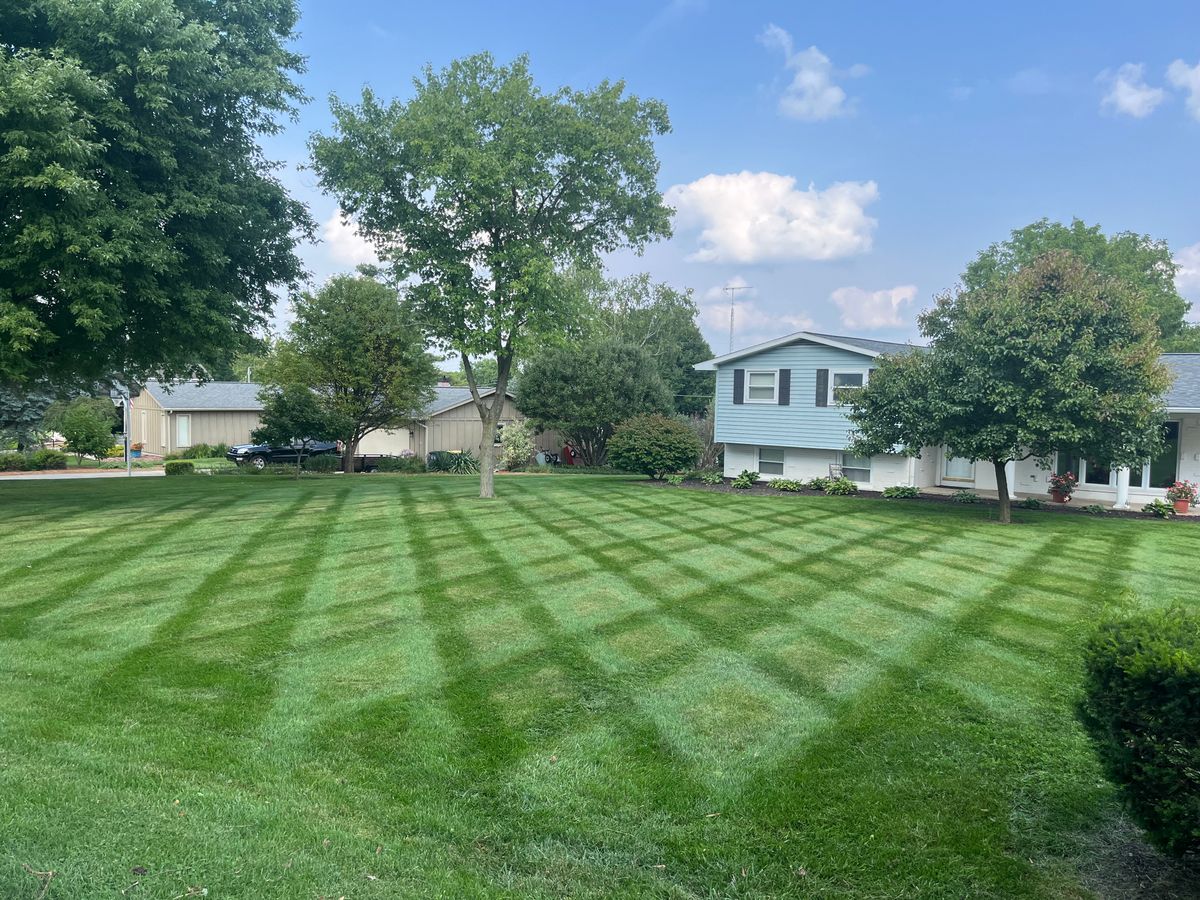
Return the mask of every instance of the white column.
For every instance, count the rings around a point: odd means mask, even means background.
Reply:
[[[1119,510],[1124,510],[1129,508],[1129,503],[1130,467],[1118,467],[1116,471],[1116,501],[1113,508]]]
[[[1006,479],[1008,484],[1009,499],[1016,500],[1017,498],[1015,480],[1016,482],[1016,466],[1015,461],[1011,460],[1005,464]]]

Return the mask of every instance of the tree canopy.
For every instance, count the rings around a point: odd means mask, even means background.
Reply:
[[[486,435],[495,433],[513,364],[531,345],[571,327],[579,315],[563,285],[563,272],[572,265],[596,266],[601,253],[627,247],[638,249],[670,232],[670,214],[657,187],[658,162],[653,140],[670,129],[665,105],[626,94],[624,83],[603,81],[591,90],[541,90],[534,82],[525,56],[505,67],[485,53],[458,60],[439,72],[426,67],[409,100],[383,103],[367,88],[357,105],[332,99],[335,133],[311,138],[314,166],[323,188],[334,194],[397,278],[411,280],[410,296],[422,325],[441,345],[459,355]],[[496,393],[483,399],[471,361],[481,356],[496,360]],[[493,496],[494,446],[486,439],[481,446],[481,496]]]
[[[287,47],[297,15],[294,0],[11,0],[0,3],[0,318],[0,379],[20,382],[43,377],[82,383],[123,372],[127,377],[185,377],[220,368],[231,357],[240,338],[265,322],[279,288],[295,288],[303,272],[294,251],[297,236],[311,230],[306,210],[288,196],[256,142],[259,135],[277,130],[277,115],[290,113],[303,96],[293,77],[302,70],[302,59]]]
[[[635,416],[669,411],[672,407],[671,393],[659,375],[655,362],[643,348],[610,338],[600,341],[547,349],[528,365],[522,375],[517,401],[518,409],[541,429],[555,431],[571,440],[587,465],[605,464],[607,442],[617,424]]]
[[[341,275],[333,277],[317,291],[305,293],[294,306],[295,318],[262,371],[266,379],[277,384],[303,384],[312,389],[323,411],[329,434],[344,442],[344,471],[354,471],[351,462],[361,438],[373,431],[407,425],[419,417],[432,395],[437,375],[432,357],[425,350],[424,337],[393,289],[369,277]]]
[[[1144,302],[1151,311],[1164,345],[1187,335],[1188,327],[1184,319],[1191,306],[1178,292],[1175,282],[1177,268],[1167,242],[1131,232],[1121,232],[1107,237],[1097,225],[1089,226],[1075,218],[1069,226],[1043,219],[1012,232],[1007,240],[992,245],[981,253],[968,265],[962,279],[968,292],[996,284],[1014,275],[1048,252],[1056,250],[1069,251],[1097,272],[1126,282],[1135,297]]]
[[[316,441],[326,439],[332,434],[335,423],[331,423],[327,412],[312,389],[303,384],[285,384],[265,386],[259,395],[263,407],[260,417],[260,424],[251,434],[255,442],[278,446],[296,446],[299,450],[296,457],[296,477],[298,478],[307,449]]]
[[[993,462],[999,490],[1002,522],[1010,519],[1005,463],[1032,457],[1047,461],[1056,450],[1068,450],[1115,465],[1133,465],[1153,455],[1161,439],[1162,397],[1169,376],[1158,359],[1157,328],[1143,298],[1124,280],[1098,274],[1071,252],[1052,251],[1024,266],[1011,277],[942,296],[919,320],[929,348],[881,357],[866,387],[847,395],[856,432],[853,448],[860,453],[902,452],[918,456],[924,448],[944,446],[951,455]]]

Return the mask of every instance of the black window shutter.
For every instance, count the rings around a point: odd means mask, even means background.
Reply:
[[[733,374],[734,378],[733,391],[733,404],[742,404],[744,401],[745,369],[734,369]]]
[[[778,405],[790,405],[791,369],[780,369],[778,376]]]
[[[829,369],[816,369],[816,388],[815,405],[819,407],[828,407],[829,380]]]

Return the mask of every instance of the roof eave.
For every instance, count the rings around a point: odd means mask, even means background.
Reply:
[[[830,338],[804,331],[800,331],[695,364],[693,368],[699,371],[714,371],[721,366],[742,358],[802,340],[840,349],[870,358],[876,358],[883,354],[878,351],[874,351],[837,341]]]

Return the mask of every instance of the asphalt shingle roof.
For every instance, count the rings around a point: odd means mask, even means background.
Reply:
[[[883,341],[858,337],[807,332],[817,337],[821,337],[836,341],[840,343],[877,353],[890,353],[907,351],[913,349],[914,345],[906,343]]]
[[[1166,404],[1169,409],[1200,409],[1200,353],[1167,353],[1161,358],[1174,377],[1172,385],[1168,389],[1166,396]]]
[[[257,396],[262,385],[256,383],[211,381],[202,384],[192,381],[176,383],[168,386],[156,381],[148,381],[144,388],[164,409],[193,410],[230,410],[259,411],[263,407]]]
[[[263,407],[257,396],[262,387],[259,383],[236,382],[209,382],[202,384],[194,382],[181,382],[168,387],[156,381],[149,381],[144,388],[164,409],[187,410],[234,410],[259,411]],[[424,416],[429,417],[469,401],[471,397],[469,387],[439,387],[435,388],[435,398],[425,407]],[[487,396],[493,389],[483,387],[482,392]]]

